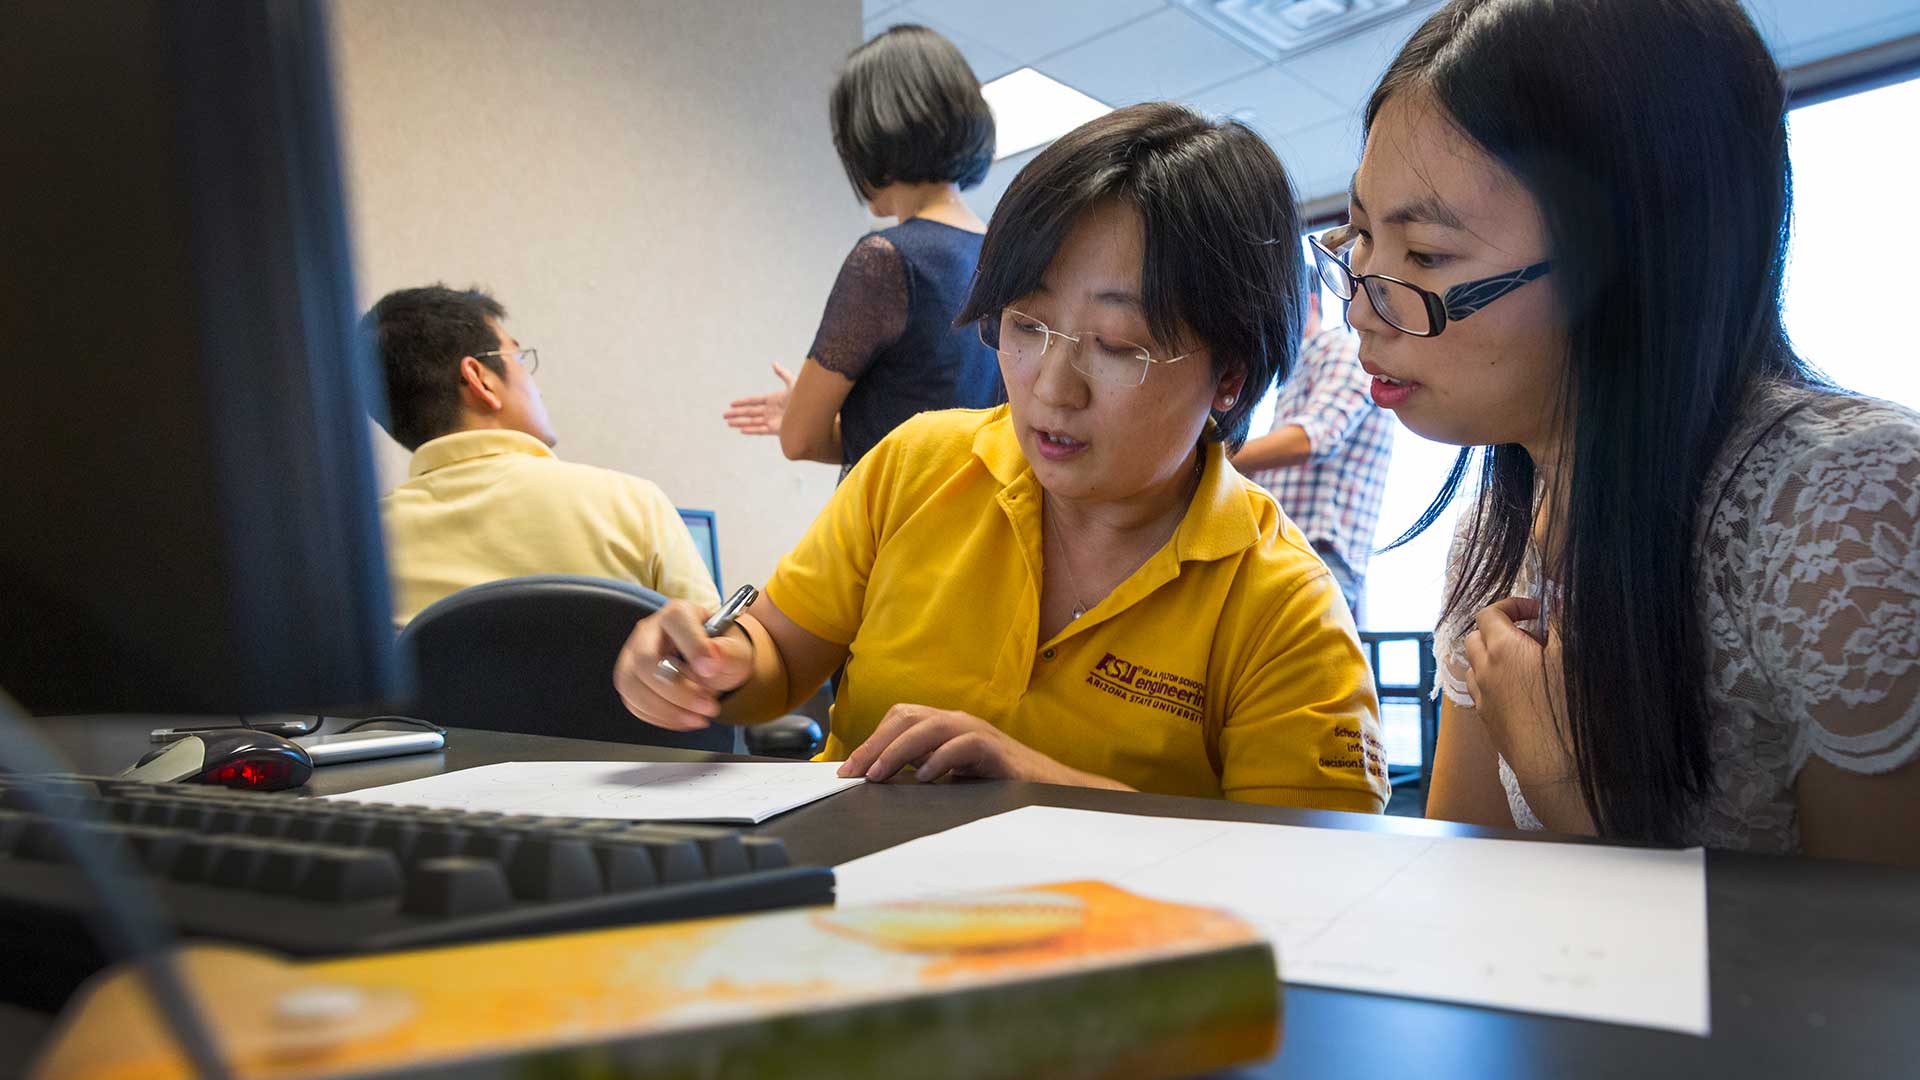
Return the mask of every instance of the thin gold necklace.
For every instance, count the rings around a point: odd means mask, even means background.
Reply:
[[[1042,505],[1045,516],[1055,529],[1061,554],[1061,564],[1066,573],[1070,594],[1074,604],[1070,621],[1076,621],[1112,592],[1111,588],[1090,606],[1082,601],[1068,553],[1068,538],[1043,490]],[[1204,454],[1196,460],[1196,468],[1193,478],[1193,487],[1182,501],[1181,511],[1174,515],[1171,528],[1115,583],[1115,587],[1129,578],[1169,540],[1185,516],[1185,509],[1190,503],[1204,470]]]

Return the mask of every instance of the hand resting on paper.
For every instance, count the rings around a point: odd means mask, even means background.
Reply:
[[[740,723],[755,711],[740,704],[770,681],[786,691],[795,683],[815,686],[846,658],[846,648],[815,639],[794,625],[763,595],[741,620],[719,637],[707,637],[702,623],[707,613],[689,602],[673,600],[635,626],[616,661],[613,682],[626,707],[640,720],[669,730],[693,732],[717,720]],[[913,765],[921,782],[958,777],[1010,779],[1117,790],[1135,790],[1117,781],[1069,766],[1025,744],[981,718],[964,712],[907,703],[892,705],[873,732],[839,768],[839,776],[885,781]],[[744,627],[749,620],[770,642],[757,654],[757,641]],[[777,660],[771,673],[756,669]],[[663,667],[661,660],[674,660],[674,671]]]
[[[1118,790],[1135,790],[1115,780],[1072,768],[1024,744],[980,718],[967,713],[912,704],[893,705],[871,736],[855,749],[838,772],[843,777],[865,776],[871,781],[885,781],[910,765],[915,767],[917,779],[924,782],[953,777],[1011,779]]]

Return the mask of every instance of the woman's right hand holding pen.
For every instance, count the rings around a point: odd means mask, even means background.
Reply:
[[[706,728],[721,711],[719,697],[743,685],[752,675],[754,646],[746,631],[736,623],[718,636],[708,638],[703,623],[708,614],[690,602],[673,599],[652,615],[638,622],[623,647],[614,667],[614,687],[631,713],[646,722],[673,731],[692,731]]]

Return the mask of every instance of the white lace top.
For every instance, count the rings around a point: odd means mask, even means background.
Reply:
[[[1684,830],[1687,842],[1726,849],[1795,853],[1801,847],[1793,784],[1812,754],[1850,773],[1884,773],[1920,755],[1920,415],[1888,402],[1768,383],[1751,393],[1708,479],[1705,498],[1716,509],[1695,533],[1702,566],[1698,596],[1709,653],[1708,705],[1713,766],[1710,792]],[[1463,637],[1471,617],[1439,626],[1435,644],[1443,689],[1451,700],[1470,708]],[[1550,616],[1558,590],[1541,579],[1538,555],[1530,551],[1512,593],[1540,598]],[[1540,829],[1505,761],[1499,767],[1517,826]],[[1449,557],[1448,584],[1462,571],[1463,537],[1472,515],[1466,512]]]

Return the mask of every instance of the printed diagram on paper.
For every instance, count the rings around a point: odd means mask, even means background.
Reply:
[[[692,821],[750,825],[864,782],[862,778],[839,778],[836,763],[507,762],[452,772],[428,778],[334,796],[346,800],[513,814],[655,821]]]

